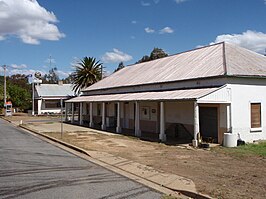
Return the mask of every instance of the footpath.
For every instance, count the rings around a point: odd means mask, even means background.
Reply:
[[[61,128],[61,124],[57,121],[47,121],[43,122],[39,120],[33,121],[28,122],[23,124],[23,120],[16,120],[7,118],[3,118],[15,125],[30,131],[75,150],[84,154],[88,156],[92,159],[96,160],[96,163],[103,163],[102,166],[109,167],[109,169],[114,168],[118,172],[123,175],[127,175],[127,173],[132,176],[132,175],[144,180],[145,181],[139,180],[139,182],[143,183],[169,196],[180,198],[192,198],[207,199],[211,197],[198,193],[195,186],[194,182],[190,179],[180,176],[162,171],[156,170],[152,167],[141,164],[128,159],[113,155],[106,152],[89,150],[86,150],[79,146],[77,146],[48,134],[51,133],[55,133],[60,134]],[[93,134],[105,134],[112,135],[112,137],[119,136],[119,135],[106,132],[85,127],[77,126],[69,124],[63,124],[63,129],[64,133],[71,134],[78,132],[83,132],[82,139],[86,140],[86,136],[89,136]],[[156,186],[151,185],[154,183]]]

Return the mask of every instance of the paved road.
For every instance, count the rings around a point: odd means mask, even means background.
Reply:
[[[46,142],[12,126],[8,123],[0,119],[0,198],[71,198],[105,199],[128,198],[141,198],[145,199],[154,198],[160,198],[162,194],[153,190],[131,180],[121,176],[76,156]]]

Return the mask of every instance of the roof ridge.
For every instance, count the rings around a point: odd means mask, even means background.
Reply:
[[[140,64],[147,63],[160,60],[171,57],[182,54],[189,52],[195,51],[198,50],[205,48],[212,47],[212,46],[224,44],[226,42],[222,41],[224,42],[220,42],[207,45],[192,49],[188,50],[173,54],[169,55],[165,57],[160,58],[153,60],[146,61],[146,62],[136,63],[130,64],[126,66],[131,66]]]

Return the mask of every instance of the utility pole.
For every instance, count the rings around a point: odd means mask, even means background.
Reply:
[[[49,55],[49,65],[51,70],[52,66],[51,68],[52,65],[52,57],[53,56]]]
[[[4,106],[6,109],[5,105],[6,107],[6,97],[7,99],[6,94],[6,65],[2,66],[4,67]]]
[[[63,136],[63,100],[61,97],[60,101],[61,109],[61,140]]]
[[[34,117],[35,112],[34,114],[35,111],[34,108],[34,78],[32,78],[32,114]]]

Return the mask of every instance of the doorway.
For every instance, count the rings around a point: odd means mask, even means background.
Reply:
[[[218,108],[216,107],[199,107],[199,113],[200,129],[200,133],[202,137],[203,140],[206,141],[214,143],[218,143]]]

